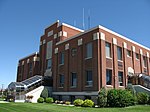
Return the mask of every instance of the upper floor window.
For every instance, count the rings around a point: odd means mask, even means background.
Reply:
[[[123,86],[123,72],[120,72],[119,70],[118,74],[118,78],[119,86]]]
[[[108,69],[106,69],[106,85],[112,85],[112,70]]]
[[[47,69],[50,69],[52,65],[52,59],[48,59],[47,62]]]
[[[59,87],[64,87],[64,75],[61,74],[60,76]]]
[[[117,52],[118,60],[122,60],[122,48],[118,46],[117,48]]]
[[[147,67],[147,61],[146,56],[143,56],[143,63],[144,67]]]
[[[86,58],[92,58],[92,51],[93,53],[92,48],[92,43],[91,42],[87,44],[86,45]]]
[[[86,85],[88,86],[92,86],[93,84],[92,76],[92,72],[93,71],[89,70],[87,71],[86,72]]]
[[[140,56],[137,52],[136,55],[136,59],[139,60]]]
[[[127,56],[130,57],[131,57],[131,51],[129,50],[127,50]]]
[[[71,85],[72,87],[76,87],[77,85],[77,74],[75,73],[71,73]]]
[[[64,52],[62,52],[61,51],[60,56],[59,64],[64,64]]]
[[[107,42],[106,41],[105,46],[106,57],[110,58],[111,56],[111,44]]]
[[[76,48],[72,48],[71,53],[72,56],[75,56],[77,53],[77,49]]]
[[[29,63],[29,72],[32,72],[32,63]]]

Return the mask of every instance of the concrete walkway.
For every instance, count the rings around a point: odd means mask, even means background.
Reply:
[[[8,103],[10,102],[4,101],[0,101],[0,103]]]

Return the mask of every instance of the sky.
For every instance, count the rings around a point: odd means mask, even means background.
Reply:
[[[18,60],[22,58],[39,50],[40,36],[44,35],[44,29],[53,23],[58,20],[61,22],[69,24],[79,28],[83,30],[83,8],[84,10],[84,18],[85,30],[89,28],[89,23],[91,28],[100,25],[104,26],[135,41],[141,44],[150,48],[150,0],[0,0],[0,89],[3,83],[5,89],[9,83],[16,81]],[[88,21],[88,17],[90,17],[90,22]]]

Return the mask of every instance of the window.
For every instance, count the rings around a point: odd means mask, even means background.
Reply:
[[[130,57],[131,57],[131,51],[129,50],[127,50],[127,56]]]
[[[118,74],[118,78],[119,86],[123,86],[123,72],[120,72],[119,70]]]
[[[140,57],[138,53],[136,53],[136,58],[138,61]]]
[[[60,62],[59,63],[63,65],[64,63],[64,52],[61,52],[60,55]]]
[[[47,61],[47,69],[50,69],[52,65],[52,61],[53,60],[49,59]]]
[[[72,74],[71,77],[71,86],[76,87],[77,85],[77,74],[75,73],[70,73]]]
[[[144,67],[147,67],[147,60],[145,56],[143,56],[143,63]]]
[[[86,71],[86,85],[88,86],[92,86],[93,85],[92,76],[92,71],[90,70],[91,71]]]
[[[117,47],[117,52],[118,60],[122,60],[122,48],[121,47]]]
[[[112,70],[106,69],[106,85],[112,85]]]
[[[58,86],[63,87],[64,87],[64,75],[61,74],[60,77],[60,85]]]
[[[105,48],[106,52],[105,50],[106,54],[106,57],[110,58],[111,56],[111,44],[106,42],[105,44]]]
[[[72,56],[75,56],[77,53],[77,49],[76,48],[72,48],[71,53]]]
[[[29,72],[32,72],[32,63],[29,63]]]
[[[92,58],[92,43],[88,43],[87,45],[86,43],[86,58]]]

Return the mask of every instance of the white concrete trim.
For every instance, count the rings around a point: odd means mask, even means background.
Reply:
[[[67,32],[65,31],[63,31],[63,36],[66,37],[67,37]]]
[[[43,41],[43,44],[47,43],[46,42],[45,38]]]
[[[65,50],[68,50],[69,48],[69,43],[65,45]]]
[[[37,52],[33,53],[25,57],[20,59],[19,61],[29,57],[33,55],[37,55],[35,54],[37,53],[40,54]]]
[[[58,48],[55,48],[55,54],[59,53],[58,52]]]
[[[46,27],[45,29],[47,29],[53,25],[60,22],[59,21],[58,19],[57,21]]]
[[[113,44],[116,45],[117,45],[117,39],[115,38],[113,38]]]
[[[132,46],[132,51],[135,52],[135,46]]]
[[[82,45],[82,38],[80,39],[78,39],[78,46]]]
[[[27,63],[30,63],[30,59],[27,59]]]
[[[57,37],[57,33],[55,34],[54,35],[54,39],[58,38]]]
[[[143,55],[143,52],[141,48],[140,50],[140,54]]]
[[[150,49],[149,48],[142,45],[124,36],[113,31],[103,26],[99,25],[99,28],[111,33],[121,38],[126,40],[139,46],[145,49],[150,51]]]
[[[22,65],[24,65],[24,61],[22,61]]]
[[[80,33],[76,35],[66,39],[55,44],[58,45],[65,42],[75,38],[77,37],[77,38],[82,35],[94,30],[100,27],[97,27],[99,26],[92,28],[83,32]]]
[[[99,38],[99,32],[95,33],[93,35],[93,40],[98,40]]]
[[[60,25],[66,26],[73,29],[77,30],[81,32],[84,32],[84,30],[82,30],[73,26],[70,25],[65,23],[63,23]]]
[[[33,61],[40,61],[40,58],[36,56],[33,58]]]
[[[126,50],[127,48],[127,43],[125,42],[123,42],[123,46]]]
[[[61,31],[59,32],[58,33],[58,37],[61,37],[63,34],[63,32]]]
[[[53,95],[85,95],[83,96],[88,95],[98,95],[98,91],[90,91],[86,92],[52,92]]]
[[[147,56],[149,59],[149,53],[147,51]]]
[[[100,33],[100,39],[105,41],[105,34],[101,32]]]

